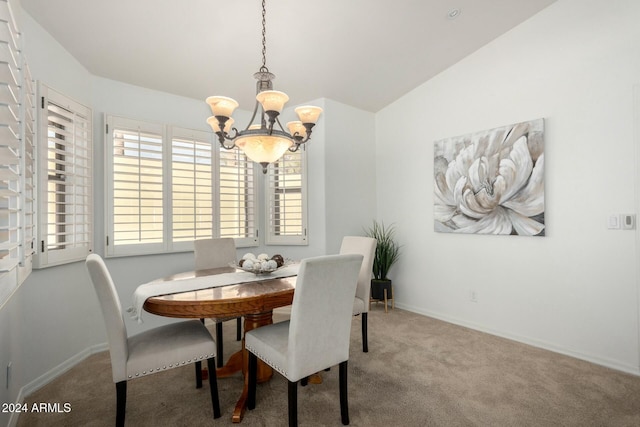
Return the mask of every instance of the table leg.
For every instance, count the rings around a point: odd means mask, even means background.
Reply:
[[[232,422],[237,423],[241,422],[247,405],[248,389],[248,355],[245,346],[245,341],[243,335],[242,344],[242,350],[232,355],[229,361],[224,367],[216,371],[226,376],[242,370],[244,378],[244,384],[242,393],[236,404],[232,417]],[[264,313],[252,314],[244,315],[244,332],[273,323],[272,314],[272,310]],[[257,381],[261,383],[269,380],[273,374],[272,368],[258,359]],[[230,367],[229,370],[225,370],[226,366]]]

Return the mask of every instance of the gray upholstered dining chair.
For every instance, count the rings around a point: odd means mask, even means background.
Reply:
[[[257,360],[259,358],[285,377],[288,381],[288,404],[289,426],[297,426],[297,384],[299,380],[304,380],[310,375],[339,364],[340,403],[342,423],[347,425],[349,421],[347,391],[347,364],[349,356],[349,350],[353,300],[355,293],[358,275],[363,259],[363,255],[349,254],[347,255],[333,255],[303,259],[300,264],[292,306],[290,320],[269,325],[254,329],[245,333],[245,347],[249,353],[248,388],[248,409],[254,409],[256,405]]]
[[[110,274],[102,258],[96,254],[90,254],[86,260],[86,265],[97,294],[105,321],[111,361],[113,381],[116,385],[117,402],[116,417],[116,426],[124,426],[126,406],[127,381],[188,364],[207,360],[210,373],[209,378],[214,418],[219,418],[221,414],[219,401],[215,363],[215,354],[216,344],[208,329],[198,320],[184,321],[154,328],[128,338],[118,294]],[[197,388],[202,386],[201,376],[197,381]]]
[[[202,239],[194,241],[195,270],[197,270],[227,267],[231,264],[236,264],[237,260],[235,242],[233,238],[213,238],[211,239]],[[236,319],[236,340],[240,341],[242,337],[242,317],[224,317],[222,318],[211,318],[215,323],[217,349],[216,354],[218,368],[224,365],[223,355],[223,333],[222,322],[230,320]]]
[[[358,236],[345,236],[342,241],[340,250],[340,254],[360,254],[364,257],[358,278],[358,282],[353,307],[353,316],[361,315],[362,340],[363,352],[368,352],[368,313],[370,305],[371,278],[375,253],[377,242],[374,238]]]

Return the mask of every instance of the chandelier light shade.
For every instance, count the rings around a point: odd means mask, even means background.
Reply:
[[[314,126],[323,110],[319,107],[313,106],[303,106],[295,108],[299,120],[286,123],[287,130],[285,130],[278,119],[290,97],[284,92],[273,90],[273,80],[276,76],[270,72],[266,66],[266,13],[265,0],[262,0],[262,67],[253,75],[257,80],[256,101],[251,119],[244,130],[239,130],[233,126],[234,120],[231,116],[239,104],[234,99],[223,96],[210,96],[205,101],[210,107],[213,115],[207,119],[221,146],[225,149],[232,149],[237,147],[243,151],[249,159],[262,165],[263,172],[266,173],[268,165],[278,160],[288,151],[294,152],[298,150],[300,146],[309,140]]]

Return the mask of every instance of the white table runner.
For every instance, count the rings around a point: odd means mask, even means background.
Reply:
[[[140,285],[133,293],[132,302],[132,306],[127,309],[133,319],[138,321],[138,323],[142,323],[142,315],[144,302],[151,297],[192,291],[223,286],[280,278],[296,276],[298,272],[299,264],[292,264],[276,271],[268,275],[257,275],[253,273],[240,271],[186,279],[179,279],[163,282],[155,281]]]

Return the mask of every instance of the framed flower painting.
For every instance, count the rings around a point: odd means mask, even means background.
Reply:
[[[434,227],[437,232],[537,236],[545,236],[544,207],[544,119],[538,119],[456,137],[443,139],[434,143]]]

